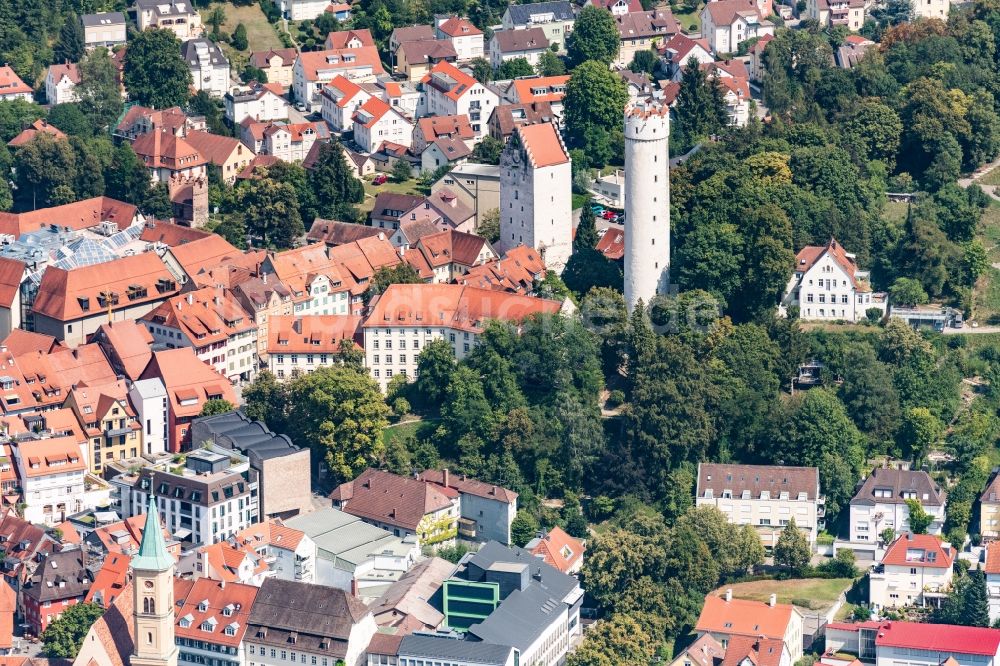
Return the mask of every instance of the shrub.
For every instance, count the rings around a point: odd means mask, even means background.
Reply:
[[[614,409],[622,405],[625,400],[625,396],[622,390],[614,390],[610,392],[606,405],[610,409]]]

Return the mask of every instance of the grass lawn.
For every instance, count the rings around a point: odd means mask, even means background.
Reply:
[[[231,35],[235,30],[238,24],[243,23],[247,31],[249,46],[249,51],[261,51],[270,48],[282,48],[282,44],[275,29],[268,21],[258,4],[237,7],[230,3],[222,3],[227,19],[221,30]],[[216,5],[215,4],[201,10],[202,20],[206,19]],[[210,30],[206,23],[206,30]]]
[[[1000,271],[991,267],[978,281],[973,292],[973,319],[985,324],[1000,316]],[[1000,204],[993,202],[985,212],[981,221],[977,235],[986,249],[988,258],[991,263],[1000,263]]]
[[[383,442],[387,444],[391,442],[404,440],[411,435],[418,437],[429,437],[431,433],[437,426],[438,419],[430,419],[426,420],[417,420],[389,426],[382,433]]]
[[[837,579],[813,579],[765,580],[729,585],[716,591],[717,594],[724,594],[725,589],[732,588],[734,598],[767,602],[771,594],[776,594],[778,603],[789,604],[795,601],[798,605],[805,601],[809,602],[809,608],[816,610],[833,606],[840,594],[849,588],[853,581],[847,577]]]
[[[378,193],[383,192],[389,192],[406,194],[421,195],[417,180],[413,179],[399,183],[394,182],[390,180],[376,187],[370,180],[364,179],[363,182],[365,193],[365,198],[363,202],[358,204],[358,208],[364,212],[370,212],[374,205],[374,200]]]
[[[700,14],[703,4],[699,4],[698,8],[692,12],[674,12],[673,15],[677,20],[684,31],[691,33],[701,31],[701,23]]]
[[[986,185],[1000,186],[1000,167],[996,167],[977,182],[981,184]]]

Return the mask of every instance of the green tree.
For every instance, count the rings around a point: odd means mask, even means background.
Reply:
[[[844,126],[844,141],[861,157],[867,160],[882,160],[890,170],[894,168],[903,128],[899,115],[889,106],[876,99],[867,99],[855,108]]]
[[[623,143],[622,116],[629,96],[624,81],[601,62],[590,60],[575,68],[568,83],[564,104],[566,134],[570,147],[583,150],[592,166],[603,166],[620,153]],[[584,12],[591,8],[608,15],[606,10],[587,7]]]
[[[0,143],[5,144],[22,131],[24,127],[38,119],[45,117],[46,113],[45,109],[37,104],[20,99],[0,103]]]
[[[389,410],[376,382],[365,372],[344,365],[320,369],[292,380],[286,387],[288,408],[287,431],[297,441],[306,443],[312,448],[315,461],[323,461],[333,476],[333,482],[338,483],[354,478],[367,467],[376,464],[383,454],[382,432],[388,425]]]
[[[77,177],[76,156],[70,142],[62,140],[56,140],[47,134],[39,133],[30,142],[19,148],[15,157],[15,166],[19,203],[20,208],[30,210],[68,203],[76,198],[73,186]]]
[[[147,196],[138,204],[140,209],[145,215],[160,219],[169,219],[173,214],[173,210],[172,205],[167,187],[165,183],[159,183],[148,190]]]
[[[486,84],[493,80],[493,69],[489,61],[481,57],[477,57],[470,61],[470,64],[473,76],[477,81],[485,85]]]
[[[419,284],[425,282],[420,276],[416,269],[410,264],[404,261],[394,266],[383,266],[378,269],[372,279],[369,289],[369,296],[382,293],[392,284]]]
[[[492,209],[484,213],[475,232],[492,243],[498,242],[500,235],[500,222],[499,209]]]
[[[226,16],[225,11],[222,5],[215,5],[204,20],[205,24],[211,27],[211,35],[212,39],[217,41],[219,37],[221,28],[226,22]]]
[[[900,433],[900,441],[905,455],[916,461],[922,461],[932,447],[938,444],[944,432],[944,426],[938,418],[926,407],[911,407],[905,412]]]
[[[271,372],[264,370],[258,374],[255,380],[243,390],[242,396],[244,400],[243,410],[248,418],[268,423],[272,429],[281,432],[284,426],[284,413],[287,407],[287,393],[284,385],[278,383],[275,377]]]
[[[106,129],[118,118],[123,108],[123,102],[120,92],[117,69],[107,50],[99,47],[87,54],[79,65],[81,81],[75,89],[81,110],[89,120],[92,130],[101,131]]]
[[[139,33],[129,41],[124,64],[123,79],[131,99],[140,104],[157,108],[165,108],[184,104],[188,97],[191,84],[191,73],[181,54],[180,42],[172,31],[162,29],[148,29]]]
[[[550,76],[560,76],[566,74],[566,66],[562,59],[555,53],[551,51],[544,51],[541,55],[536,66],[536,70],[539,76],[547,77]]]
[[[232,36],[231,44],[233,48],[239,51],[245,51],[249,46],[247,30],[243,23],[239,23],[236,28]]]
[[[210,132],[225,136],[231,134],[225,122],[223,112],[218,103],[211,96],[208,91],[203,89],[196,92],[188,101],[189,113],[196,115],[201,115],[205,117],[207,127]]]
[[[234,405],[228,401],[223,399],[212,399],[205,402],[199,416],[209,416],[231,412],[235,409]]]
[[[579,221],[574,239],[574,249],[578,250],[595,248],[599,240],[596,225],[595,216],[591,208],[591,199],[588,198],[583,204]]]
[[[500,157],[504,147],[504,142],[491,136],[487,135],[477,144],[473,151],[473,156],[477,161],[487,164],[499,165]]]
[[[299,205],[295,189],[289,184],[276,182],[269,178],[261,178],[246,183],[237,191],[238,205],[243,217],[248,239],[254,246],[276,249],[292,248],[305,231],[299,211]]]
[[[339,142],[332,141],[321,145],[315,165],[307,173],[306,179],[310,189],[314,192],[317,203],[317,216],[329,219],[353,220],[357,215],[354,205],[364,200],[364,189],[360,181],[353,175],[348,167],[343,149]],[[305,221],[311,223],[311,218]]]
[[[927,303],[929,299],[928,295],[920,281],[912,278],[904,277],[898,277],[889,289],[889,294],[893,303],[900,306],[913,306]]]
[[[62,103],[51,107],[48,116],[48,122],[55,127],[72,136],[85,137],[93,134],[93,127],[77,103]]]
[[[635,73],[645,73],[653,76],[659,63],[659,57],[657,53],[651,49],[646,50],[641,50],[636,52],[631,63],[629,65],[629,69]]]
[[[905,499],[908,511],[908,519],[910,531],[915,534],[925,534],[929,526],[933,520],[933,516],[926,512],[918,499]]]
[[[743,286],[732,309],[744,319],[752,319],[764,316],[775,308],[787,280],[790,268],[794,266],[795,255],[792,249],[792,232],[790,219],[778,205],[770,204],[746,211],[743,216],[745,227],[744,259],[745,263]]]
[[[391,173],[393,181],[397,183],[402,183],[412,179],[412,168],[409,161],[404,159],[398,159],[394,164]]]
[[[588,61],[596,61],[606,66],[610,65],[618,55],[620,44],[620,36],[613,15],[603,8],[595,6],[585,6],[577,16],[573,31],[567,41],[568,59],[574,68]]]
[[[969,573],[969,579],[964,591],[958,625],[973,627],[990,627],[989,606],[989,598],[985,575],[982,570],[978,569]]]
[[[46,628],[41,637],[44,645],[46,655],[50,658],[73,659],[77,654],[87,633],[94,622],[102,616],[104,610],[100,605],[92,603],[78,603],[64,610],[60,616]]]
[[[425,345],[418,358],[418,374],[416,382],[416,392],[429,406],[439,406],[444,397],[445,391],[449,384],[456,367],[456,362],[452,346],[446,341],[442,339],[436,339]]]
[[[647,666],[653,659],[656,643],[634,616],[618,612],[607,619],[599,621],[587,634],[583,641],[569,656],[566,662],[567,666]]]
[[[123,142],[115,149],[111,164],[105,174],[106,191],[107,195],[115,199],[138,205],[144,201],[150,188],[150,178],[146,167],[139,159],[128,142]]]
[[[519,57],[502,62],[497,71],[497,78],[500,80],[507,80],[522,77],[529,77],[535,75],[535,70],[525,57]]]
[[[774,550],[774,560],[776,565],[785,567],[792,573],[798,575],[802,573],[809,564],[811,554],[808,541],[803,533],[797,527],[793,516],[782,530]]]
[[[701,69],[698,60],[692,57],[684,67],[676,102],[678,124],[675,131],[679,133],[685,146],[693,145],[697,140],[719,133],[728,123],[725,101],[719,83],[707,78],[707,73]]]
[[[53,51],[54,63],[78,63],[85,51],[85,41],[82,23],[77,15],[71,11],[66,16],[59,34],[59,39]]]
[[[511,543],[519,547],[526,545],[531,539],[535,537],[539,529],[539,524],[533,515],[524,509],[520,509],[517,513],[511,524]]]

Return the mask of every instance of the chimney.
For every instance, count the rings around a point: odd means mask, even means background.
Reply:
[[[189,305],[193,304],[193,293],[189,292],[186,299]]]
[[[446,467],[443,470],[443,485],[446,487],[450,486],[449,485],[449,471]]]
[[[378,240],[382,241],[385,240],[385,236],[383,232],[379,232],[377,236]]]
[[[727,602],[731,602],[732,600],[732,590],[731,588],[727,588],[725,592],[725,601]]]
[[[220,589],[224,589],[225,587],[225,580],[221,580],[220,583]]]
[[[776,594],[771,594],[769,598],[769,600],[768,605],[773,608],[776,604]]]

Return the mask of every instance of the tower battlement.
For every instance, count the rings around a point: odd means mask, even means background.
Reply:
[[[624,133],[626,139],[649,141],[654,140],[665,139],[669,137],[669,107],[651,102],[640,102],[626,106]]]

